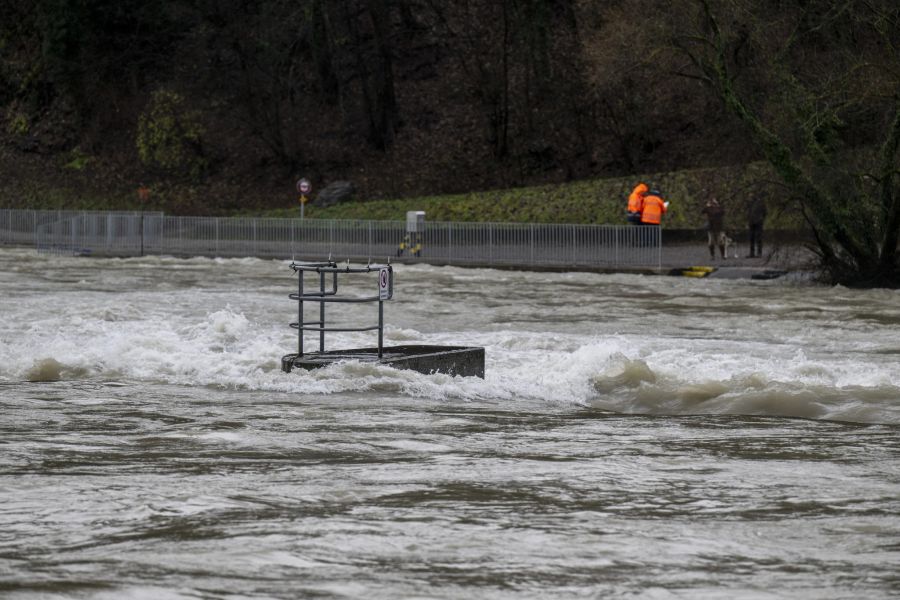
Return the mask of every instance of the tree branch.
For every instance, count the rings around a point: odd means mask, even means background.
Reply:
[[[894,164],[900,145],[900,94],[895,101],[894,117],[888,135],[881,149],[880,160],[881,187],[880,192],[881,207],[885,218],[885,227],[880,262],[883,269],[897,269],[897,246],[900,233],[900,197],[895,194],[894,183],[898,173]]]
[[[854,239],[848,227],[836,210],[837,205],[830,196],[817,186],[801,168],[788,147],[777,135],[764,125],[760,118],[749,109],[734,88],[732,80],[727,71],[721,33],[713,14],[708,0],[700,0],[708,26],[714,36],[713,43],[718,50],[713,61],[706,65],[716,81],[719,93],[728,109],[747,125],[767,159],[790,187],[802,200],[801,205],[815,206],[813,214],[808,214],[810,224],[817,238],[823,235],[833,239],[856,259],[866,254]],[[815,214],[816,220],[811,219]]]

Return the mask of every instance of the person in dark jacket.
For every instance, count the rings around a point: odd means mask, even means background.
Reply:
[[[701,211],[707,218],[708,246],[711,260],[715,258],[715,246],[718,245],[722,259],[726,259],[725,242],[724,219],[725,210],[713,196]]]
[[[755,196],[748,206],[748,216],[749,238],[750,251],[747,258],[762,257],[762,240],[763,228],[767,212],[765,200],[760,196]]]

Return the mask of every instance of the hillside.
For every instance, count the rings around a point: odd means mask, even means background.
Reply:
[[[3,205],[130,206],[141,183],[150,188],[149,207],[180,214],[213,214],[280,207],[294,198],[293,184],[300,175],[310,178],[318,189],[336,180],[352,181],[358,200],[453,194],[741,163],[759,157],[717,101],[687,79],[642,62],[624,34],[642,38],[641,28],[622,13],[628,3],[605,9],[574,2],[471,2],[466,10],[423,2],[311,2],[307,11],[274,0],[255,4],[98,0],[77,4],[13,1],[11,18],[2,20],[0,167]]]
[[[571,0],[473,0],[460,4],[421,0],[278,1],[100,0],[69,2],[9,0],[0,24],[0,202],[2,206],[160,209],[172,214],[206,215],[289,210],[296,206],[295,180],[307,176],[318,190],[338,180],[354,184],[353,205],[335,208],[308,207],[308,216],[396,217],[413,197],[436,219],[592,222],[618,220],[620,201],[638,178],[655,179],[674,203],[669,225],[696,226],[698,207],[710,193],[726,199],[737,213],[752,194],[761,193],[786,211],[795,203],[775,172],[759,165],[764,154],[677,44],[704,22],[698,3],[685,0],[661,5],[644,0],[601,3]],[[772,23],[795,23],[810,35],[796,36],[795,71],[817,77],[823,65],[863,48],[854,40],[849,12],[821,26],[811,21],[810,12],[827,5],[771,3],[755,17],[723,2],[715,8],[734,30],[729,66],[756,110],[776,121],[787,114],[777,101],[785,86],[765,61],[773,51],[739,32],[773,34]],[[881,95],[865,90],[828,132],[827,143],[845,152],[866,146],[884,126]],[[802,132],[786,139],[805,144]]]

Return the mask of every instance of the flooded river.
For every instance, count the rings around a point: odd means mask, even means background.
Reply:
[[[486,379],[428,375],[356,363],[284,374],[279,359],[296,348],[296,305],[287,298],[296,283],[287,261],[148,258],[102,259],[56,257],[9,249],[0,252],[0,597],[11,599],[101,598],[180,599],[311,598],[889,598],[900,591],[900,292],[819,287],[789,280],[758,281],[397,266],[394,299],[385,304],[387,342],[485,346]],[[349,305],[332,311],[344,324],[371,324],[378,317],[373,305]],[[373,345],[374,332],[336,334],[326,339],[330,349]],[[340,282],[354,293],[375,294],[374,279]]]

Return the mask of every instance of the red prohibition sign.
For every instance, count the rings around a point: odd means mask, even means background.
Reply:
[[[381,287],[386,289],[387,287],[388,279],[388,275],[386,270],[382,270],[384,271],[381,271]]]

